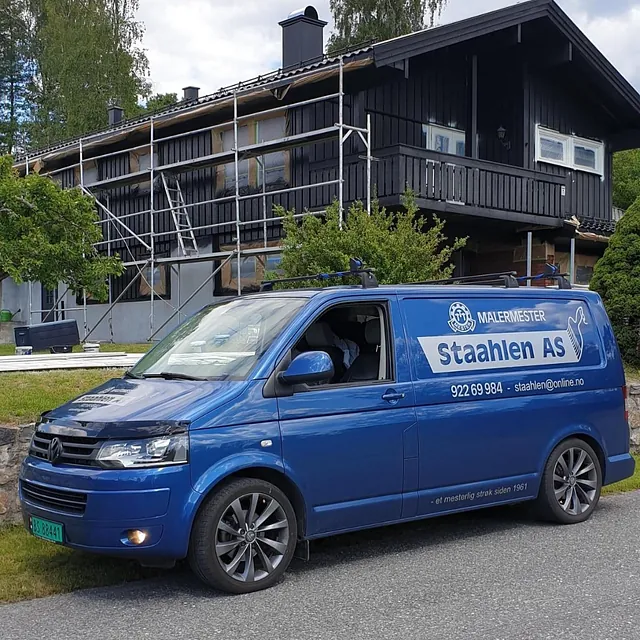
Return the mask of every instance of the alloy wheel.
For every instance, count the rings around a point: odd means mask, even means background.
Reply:
[[[570,515],[579,515],[584,513],[592,507],[597,497],[598,485],[598,479],[596,465],[590,454],[583,449],[575,447],[571,447],[563,452],[559,457],[554,470],[553,481],[555,496],[561,508]]]
[[[282,561],[289,545],[290,530],[286,514],[282,506],[274,497],[260,493],[251,493],[235,499],[224,512],[217,525],[215,540],[216,556],[226,574],[239,582],[247,583],[260,581],[272,573]]]

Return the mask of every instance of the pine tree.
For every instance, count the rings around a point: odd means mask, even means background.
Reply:
[[[601,295],[613,327],[623,359],[630,364],[640,365],[640,197],[626,212],[617,225],[603,256],[596,265],[590,287]]]
[[[12,153],[23,150],[26,144],[25,133],[25,126],[30,114],[29,101],[29,88],[32,71],[32,66],[29,57],[29,29],[27,7],[24,0],[0,0],[0,153]]]
[[[328,52],[333,53],[344,48],[370,41],[381,41],[423,29],[434,24],[435,19],[440,13],[447,0],[330,0],[330,7],[334,18],[335,30],[329,39]]]

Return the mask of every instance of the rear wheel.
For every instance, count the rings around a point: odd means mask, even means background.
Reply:
[[[270,587],[284,574],[293,556],[297,540],[297,526],[295,514],[290,502],[282,491],[270,483],[255,479],[238,479],[226,485],[216,492],[202,508],[197,517],[193,528],[189,553],[189,562],[195,574],[206,583],[220,590],[233,593],[246,593]]]
[[[540,514],[546,519],[564,524],[572,524],[585,521],[591,516],[599,501],[602,485],[602,469],[597,455],[591,446],[582,440],[575,438],[571,438],[559,444],[551,454],[545,467],[537,503]]]

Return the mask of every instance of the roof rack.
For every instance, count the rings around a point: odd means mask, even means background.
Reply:
[[[365,268],[362,259],[350,258],[350,271],[345,271],[330,273],[321,273],[312,275],[261,281],[260,291],[273,291],[274,285],[286,283],[302,282],[316,280],[325,281],[334,278],[343,278],[347,277],[360,276],[361,286],[365,289],[378,287],[378,282],[374,274],[374,270],[369,268]]]
[[[573,289],[570,281],[566,279],[568,274],[563,274],[559,272],[559,268],[557,266],[547,263],[546,267],[549,271],[533,276],[526,276],[518,277],[517,280],[525,282],[527,281],[550,280],[556,280],[559,289]]]
[[[510,271],[504,272],[447,278],[428,281],[405,283],[411,285],[483,285],[502,286],[506,288],[517,288],[519,285],[516,271]]]

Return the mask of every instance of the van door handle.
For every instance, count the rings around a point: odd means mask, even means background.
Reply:
[[[390,389],[383,394],[382,399],[390,403],[391,404],[395,404],[399,401],[405,398],[405,393],[396,392],[395,390]]]

